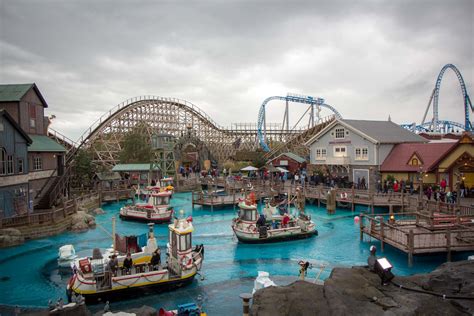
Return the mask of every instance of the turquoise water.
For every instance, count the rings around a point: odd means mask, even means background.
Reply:
[[[368,250],[371,244],[379,246],[379,242],[359,242],[359,226],[354,224],[353,217],[364,210],[358,207],[354,213],[347,210],[338,210],[335,215],[327,215],[325,209],[312,205],[307,205],[307,211],[312,217],[318,228],[319,236],[309,239],[289,242],[257,245],[239,244],[233,234],[230,224],[235,212],[232,208],[211,211],[197,207],[193,210],[191,206],[191,193],[180,193],[173,195],[172,204],[176,210],[183,209],[187,215],[193,215],[195,228],[193,244],[205,244],[205,259],[202,272],[204,280],[197,277],[192,285],[172,292],[137,298],[112,304],[112,309],[139,307],[144,304],[157,308],[161,307],[172,308],[179,304],[197,300],[198,296],[202,298],[204,307],[210,315],[240,315],[241,304],[238,294],[252,291],[253,281],[259,270],[268,271],[278,284],[286,284],[297,278],[299,267],[297,263],[300,259],[308,260],[316,266],[322,264],[326,266],[320,277],[324,279],[328,277],[332,268],[364,265],[369,254]],[[83,233],[66,233],[53,237],[30,241],[21,246],[0,250],[0,304],[30,306],[45,306],[50,298],[65,297],[65,286],[69,276],[58,273],[56,266],[57,249],[64,244],[73,244],[79,254],[90,255],[93,247],[105,248],[111,246],[111,239],[100,227]],[[415,257],[414,267],[408,267],[406,255],[387,245],[383,254],[379,252],[378,255],[387,257],[394,266],[393,272],[397,275],[407,275],[431,271],[446,260],[444,255]],[[97,223],[111,232],[111,217],[118,214],[118,210],[125,203],[115,203],[102,206],[106,213],[96,217]],[[146,224],[117,220],[117,232],[123,235],[140,234],[147,231]],[[160,246],[165,248],[167,236],[167,225],[155,225],[155,235]],[[309,270],[309,277],[313,278],[319,273],[319,269]],[[456,255],[455,260],[467,259],[468,253]],[[100,304],[90,307],[94,310],[103,308]]]

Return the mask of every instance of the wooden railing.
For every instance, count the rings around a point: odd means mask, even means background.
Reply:
[[[77,209],[77,205],[85,200],[97,197],[97,193],[91,193],[91,194],[80,196],[73,199],[63,200],[59,207],[55,208],[55,207],[46,212],[32,213],[19,216],[4,218],[0,219],[0,228],[8,228],[25,226],[29,225],[49,223],[54,223],[63,219],[75,213]]]
[[[383,219],[388,217],[393,214],[380,214],[376,216],[361,214],[360,223],[360,237],[362,241],[364,233],[381,241],[382,251],[385,243],[390,244],[408,253],[408,259],[410,265],[413,261],[413,256],[415,253],[430,252],[447,252],[449,261],[451,256],[451,251],[462,250],[474,250],[474,226],[470,225],[457,224],[450,226],[443,226],[442,229],[428,229],[433,227],[433,217],[422,213],[400,213],[396,215],[397,221],[392,223]],[[416,229],[418,227],[427,229]]]

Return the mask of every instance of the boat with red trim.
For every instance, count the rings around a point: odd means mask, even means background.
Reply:
[[[126,220],[142,221],[144,222],[163,223],[170,222],[174,212],[173,207],[169,206],[172,191],[164,191],[152,191],[148,198],[148,203],[138,203],[134,205],[126,205],[120,209],[120,218]]]
[[[286,213],[282,216],[274,213],[270,216],[258,213],[257,206],[255,199],[251,194],[248,198],[238,204],[239,210],[239,216],[233,219],[232,228],[239,241],[245,243],[265,243],[307,238],[314,236],[318,234],[315,223],[312,221],[310,216],[306,214],[300,209],[299,216],[295,217]]]
[[[134,295],[140,290],[151,289],[161,291],[183,286],[192,282],[196,274],[200,271],[204,257],[204,245],[198,245],[193,248],[191,243],[193,230],[192,217],[175,219],[172,224],[168,225],[169,233],[167,248],[167,257],[163,266],[152,259],[157,252],[156,240],[151,225],[147,244],[140,252],[131,254],[133,264],[131,268],[126,266],[124,256],[105,258],[83,258],[79,259],[73,275],[67,284],[67,291],[69,298],[73,293],[83,296],[87,302],[93,302],[102,299],[111,299],[118,297]]]

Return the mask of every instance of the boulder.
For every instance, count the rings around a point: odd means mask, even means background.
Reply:
[[[362,267],[344,268],[334,268],[330,276],[325,282],[323,286],[303,281],[297,281],[287,286],[265,288],[257,291],[254,296],[250,315],[256,316],[277,315],[441,315],[474,315],[474,264],[471,260],[451,263],[445,263],[431,273],[404,277],[395,277],[392,284],[382,286],[379,276]]]
[[[24,238],[21,233],[22,232],[17,229],[11,228],[8,228],[4,229],[0,229],[0,248],[7,247],[9,247],[19,245],[24,243]]]
[[[94,215],[97,215],[105,214],[105,211],[101,208],[96,208],[91,210],[90,209],[89,214],[96,216]]]
[[[272,286],[265,288],[256,291],[253,297],[253,302],[250,315],[257,316],[273,316],[296,315],[316,315],[316,311],[330,313],[329,308],[324,297],[323,290],[323,286],[299,280],[289,285],[281,287],[277,286]]]
[[[89,214],[84,211],[78,211],[78,212],[71,216],[71,230],[77,232],[82,232],[87,230],[90,228],[94,228],[96,225],[94,216],[93,216]]]

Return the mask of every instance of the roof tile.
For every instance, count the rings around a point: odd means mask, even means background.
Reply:
[[[405,143],[396,145],[389,154],[381,166],[380,170],[383,172],[416,172],[420,171],[420,166],[416,166],[408,165],[409,159],[415,154],[423,161],[422,170],[425,172],[429,171],[435,166],[439,159],[458,144],[450,142],[448,143]]]

